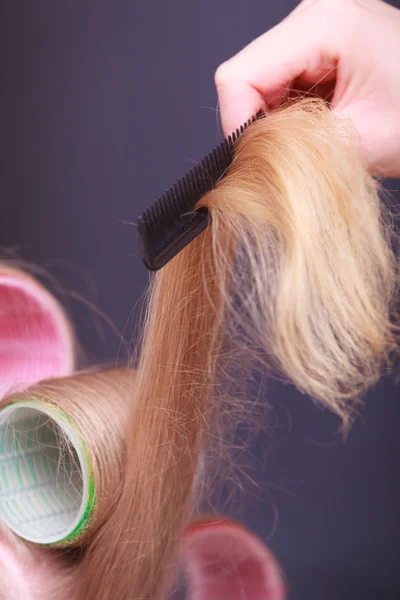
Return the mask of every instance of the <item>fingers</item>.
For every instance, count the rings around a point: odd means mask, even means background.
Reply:
[[[216,84],[218,92],[218,100],[222,126],[225,137],[229,135],[260,110],[266,110],[265,102],[262,94],[250,84],[245,81],[223,80],[223,76],[217,70],[216,79]]]
[[[316,83],[321,80],[334,80],[339,54],[336,37],[332,32],[336,30],[326,12],[322,13],[319,2],[310,2],[302,5],[302,10],[296,10],[278,25],[251,43],[247,47],[217,69],[215,77],[224,134],[228,135],[261,109],[267,110],[275,106],[285,97],[293,81],[299,78],[307,82]],[[332,8],[332,19],[337,15]]]

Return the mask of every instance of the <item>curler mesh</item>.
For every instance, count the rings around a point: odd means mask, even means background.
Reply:
[[[81,442],[62,413],[32,401],[10,404],[0,412],[0,513],[6,525],[22,538],[40,544],[52,544],[67,541],[79,534],[86,523],[93,501],[93,495],[90,489],[90,472]]]

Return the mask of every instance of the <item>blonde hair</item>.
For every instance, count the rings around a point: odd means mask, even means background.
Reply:
[[[229,175],[199,203],[212,213],[212,232],[220,292],[225,299],[230,324],[241,324],[251,345],[262,349],[270,366],[299,389],[333,410],[347,423],[351,406],[379,377],[396,343],[397,328],[390,319],[398,278],[396,261],[391,249],[392,230],[389,223],[389,214],[379,200],[377,183],[366,171],[349,124],[336,119],[322,100],[308,99],[278,110],[250,128],[241,139]],[[238,258],[230,284],[233,294],[226,291],[226,283],[220,275],[231,260],[231,246],[235,247]]]
[[[207,435],[213,425],[219,392],[213,385],[218,359],[223,359],[223,333],[244,339],[253,352],[299,388],[324,403],[348,422],[350,400],[355,400],[375,382],[395,345],[394,329],[390,320],[391,305],[398,277],[376,184],[368,174],[355,144],[322,101],[309,100],[279,110],[251,126],[239,142],[231,168],[225,178],[199,203],[211,212],[212,225],[157,274],[152,284],[142,349],[133,394],[127,441],[127,467],[121,500],[83,560],[82,596],[104,600],[112,594],[122,600],[130,598],[132,585],[136,586],[138,598],[159,598],[164,591],[174,550],[193,509],[193,482]],[[132,553],[126,552],[127,544],[132,545]]]
[[[106,518],[91,535],[79,566],[77,599],[159,600],[171,584],[177,550],[184,529],[192,516],[196,503],[193,485],[206,447],[211,441],[225,389],[216,377],[237,354],[266,366],[271,375],[282,377],[337,413],[348,426],[352,407],[390,364],[390,354],[396,347],[396,329],[390,318],[397,281],[397,266],[390,247],[390,228],[378,195],[378,187],[366,170],[351,134],[343,123],[338,122],[322,101],[306,100],[278,110],[253,124],[240,139],[228,174],[198,204],[209,209],[213,223],[152,279],[140,356],[135,381],[130,390],[129,412],[126,419],[121,488]],[[101,423],[87,421],[78,424],[85,439],[99,440]],[[90,411],[103,402],[106,394],[100,394]],[[83,408],[89,388],[81,395]],[[110,465],[97,464],[98,469],[107,469]]]

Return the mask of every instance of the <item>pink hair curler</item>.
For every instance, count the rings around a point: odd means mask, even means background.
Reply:
[[[181,553],[189,600],[285,600],[287,591],[286,581],[276,558],[264,543],[255,535],[242,525],[223,518],[204,519],[190,526],[184,535]]]
[[[45,378],[68,375],[74,370],[74,337],[72,328],[66,315],[58,301],[40,284],[31,276],[23,272],[4,266],[0,266],[0,398],[25,388]]]

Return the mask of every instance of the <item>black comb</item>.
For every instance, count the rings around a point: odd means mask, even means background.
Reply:
[[[260,112],[238,129],[214,149],[195,166],[181,179],[153,203],[138,219],[139,244],[142,260],[146,268],[152,271],[160,269],[176,255],[209,225],[211,217],[205,208],[195,210],[196,205],[205,194],[213,189],[219,180],[223,178],[232,162],[236,141],[250,125],[265,113]]]

